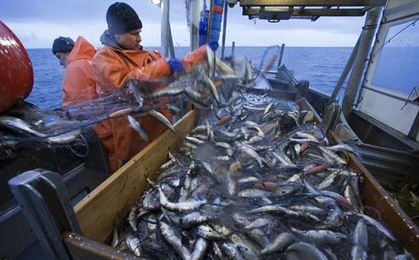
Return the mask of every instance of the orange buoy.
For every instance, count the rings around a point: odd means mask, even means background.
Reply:
[[[0,114],[15,104],[17,101],[22,100],[29,96],[33,86],[34,78],[32,64],[26,51],[22,44],[13,32],[0,20]]]

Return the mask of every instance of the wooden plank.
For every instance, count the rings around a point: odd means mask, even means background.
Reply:
[[[94,260],[109,259],[121,260],[128,259],[137,259],[134,255],[130,253],[126,253],[103,244],[86,238],[78,234],[70,232],[63,233],[63,240],[73,260],[74,259],[96,259]]]
[[[363,173],[365,179],[361,189],[362,196],[364,205],[372,207],[379,212],[381,219],[386,225],[400,241],[404,248],[407,249],[417,260],[419,257],[419,229],[401,208],[398,204],[384,189],[365,167],[358,161],[354,155],[350,154],[350,165],[356,170]],[[337,136],[334,132],[328,131],[334,141],[339,141]]]
[[[121,220],[127,216],[130,207],[138,198],[148,186],[146,178],[155,179],[157,172],[162,164],[167,160],[168,152],[174,148],[178,143],[193,127],[195,122],[194,118],[195,112],[191,111],[175,124],[176,134],[167,130],[158,138],[151,143],[121,168],[112,175],[75,206],[76,216],[80,224],[83,234],[90,239],[103,242],[112,231],[112,227],[119,224]]]

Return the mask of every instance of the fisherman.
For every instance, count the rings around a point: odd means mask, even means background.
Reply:
[[[145,51],[140,44],[142,40],[140,34],[142,30],[142,22],[133,8],[126,3],[116,2],[107,9],[106,18],[108,29],[101,35],[101,41],[105,46],[96,53],[93,59],[93,68],[97,83],[97,93],[101,96],[107,96],[123,88],[129,79],[142,80],[157,80],[177,72],[188,71],[194,66],[207,60],[207,47],[203,46],[186,56],[182,60],[174,59],[165,60],[157,51]],[[127,116],[106,121],[101,124],[108,130],[106,146],[109,160],[114,171],[144,148],[147,144],[129,124]],[[165,131],[166,127],[155,119],[149,116],[136,118],[149,135],[149,140],[152,141]],[[160,112],[171,121],[171,114],[167,108],[159,108]],[[146,90],[152,92],[165,86],[159,83],[155,88]],[[218,43],[212,43],[208,45],[214,50],[218,48]]]
[[[69,37],[62,37],[62,36],[55,39],[53,43],[52,50],[53,54],[59,59],[59,63],[66,69],[65,71],[63,85],[64,97],[63,95],[62,105],[66,106],[85,101],[88,101],[97,97],[96,90],[96,84],[93,72],[92,62],[91,61],[97,49],[92,45],[83,37],[79,36],[75,42]]]

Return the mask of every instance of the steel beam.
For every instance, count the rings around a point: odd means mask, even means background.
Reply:
[[[375,34],[377,30],[377,25],[380,21],[381,15],[383,8],[381,7],[376,7],[368,12],[365,22],[364,28],[360,36],[359,41],[358,51],[354,63],[346,90],[345,90],[342,107],[345,118],[348,119],[353,106],[358,94],[359,90],[364,74],[366,67],[366,63],[369,57],[373,42]]]
[[[240,6],[384,6],[387,0],[240,0]]]
[[[270,14],[274,15],[277,13],[290,13],[292,18],[293,17],[307,16],[310,20],[312,16],[362,16],[366,13],[361,9],[305,9],[301,11],[299,9],[295,9],[290,12],[286,9],[276,8],[247,8],[243,10],[243,15],[259,16],[261,14]]]

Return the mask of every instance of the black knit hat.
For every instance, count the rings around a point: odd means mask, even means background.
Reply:
[[[71,52],[74,46],[74,41],[69,37],[62,37],[60,36],[54,40],[52,48],[52,51],[54,55],[58,52]]]
[[[111,34],[116,34],[129,32],[133,30],[140,29],[142,28],[142,23],[134,9],[126,3],[116,2],[110,6],[107,11],[106,16],[106,20],[108,25],[108,29]]]

